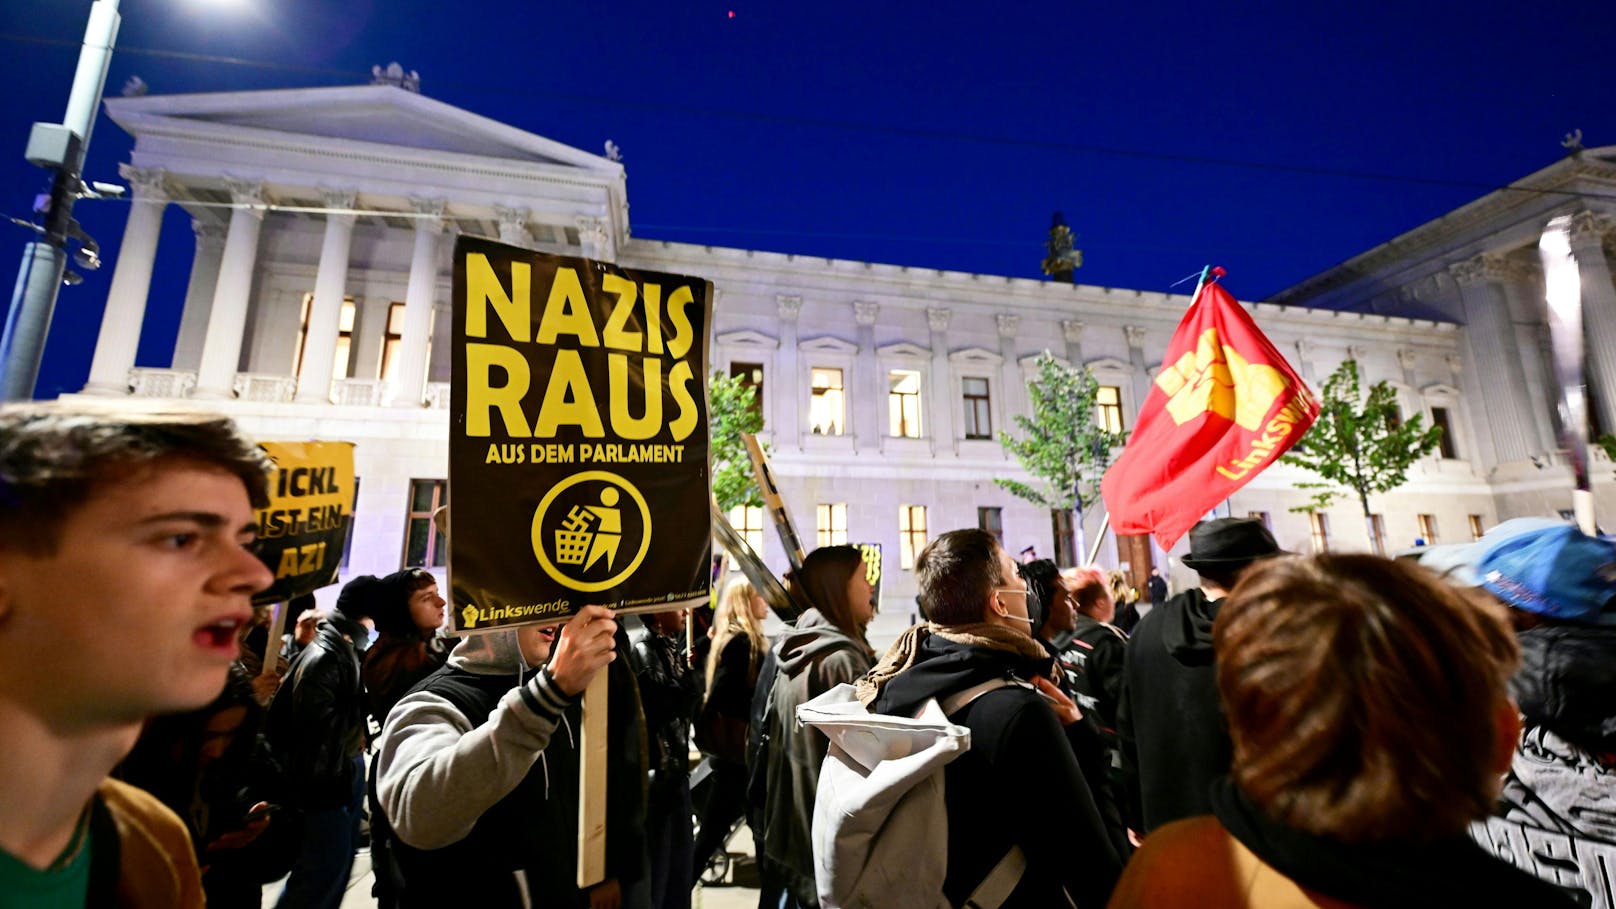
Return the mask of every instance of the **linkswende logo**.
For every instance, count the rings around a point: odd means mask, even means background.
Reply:
[[[475,628],[479,615],[479,611],[476,606],[467,604],[462,611],[462,623],[465,628],[470,629]]]
[[[640,491],[620,475],[606,471],[587,471],[566,477],[547,492],[534,513],[531,530],[532,547],[538,563],[550,578],[571,589],[586,593],[607,590],[623,582],[640,566],[649,548],[653,530],[650,510]]]
[[[1290,383],[1280,371],[1266,364],[1250,362],[1232,347],[1222,344],[1215,328],[1208,328],[1201,334],[1193,351],[1187,351],[1157,376],[1156,383],[1169,397],[1166,410],[1179,426],[1211,411],[1251,432],[1260,429],[1275,401],[1289,390]]]

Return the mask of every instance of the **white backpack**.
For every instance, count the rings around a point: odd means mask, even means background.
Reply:
[[[947,867],[948,829],[944,789],[944,766],[970,749],[970,730],[948,722],[947,717],[985,692],[1020,682],[997,678],[947,697],[942,704],[929,699],[914,719],[869,713],[857,699],[853,685],[843,684],[797,708],[798,721],[822,731],[831,743],[820,771],[812,827],[816,885],[823,909],[954,909],[942,892]],[[1013,846],[966,901],[967,908],[997,909],[1017,886],[1027,865],[1019,848]]]

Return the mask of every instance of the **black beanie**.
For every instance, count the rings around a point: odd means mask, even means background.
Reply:
[[[360,575],[350,580],[341,590],[335,609],[350,620],[357,621],[374,615],[377,597],[380,592],[381,581],[373,575]]]

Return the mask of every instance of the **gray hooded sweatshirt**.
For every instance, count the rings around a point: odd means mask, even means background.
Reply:
[[[479,675],[509,675],[513,686],[483,724],[474,728],[460,711],[441,695],[426,691],[413,691],[398,702],[389,715],[380,740],[376,773],[379,800],[398,838],[417,849],[440,849],[466,838],[484,813],[516,788],[539,760],[558,724],[564,723],[564,710],[577,700],[564,695],[545,671],[538,672],[525,684],[516,684],[528,667],[520,654],[515,630],[474,635],[461,642],[448,659],[448,665]]]

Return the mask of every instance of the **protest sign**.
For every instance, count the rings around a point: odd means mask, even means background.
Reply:
[[[270,504],[256,512],[259,557],[275,576],[274,584],[254,597],[257,604],[284,601],[336,582],[354,504],[355,486],[353,442],[263,442],[258,443],[277,467],[269,481]]]
[[[739,533],[735,531],[714,501],[710,506],[714,533],[720,545],[732,555],[744,576],[750,581],[755,591],[781,620],[791,624],[808,607],[793,596]]]
[[[882,548],[880,543],[858,543],[853,545],[860,550],[863,561],[866,567],[866,578],[872,587],[871,603],[876,613],[880,613],[883,564],[882,559]]]
[[[627,269],[585,259],[550,255],[465,236],[455,245],[449,466],[451,617],[456,632],[471,632],[564,620],[591,602],[631,613],[681,608],[708,597],[710,581],[709,452],[705,383],[712,285],[698,278]]]
[[[764,506],[771,516],[771,521],[781,541],[792,571],[801,570],[805,553],[778,488],[772,468],[755,434],[743,433],[742,437],[754,471],[754,476],[764,500]]]

